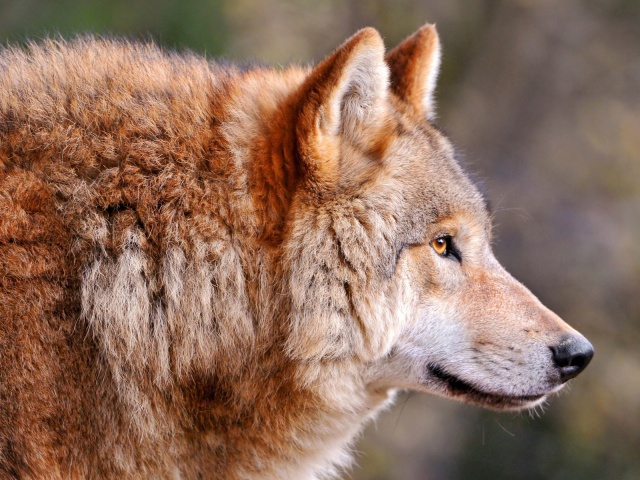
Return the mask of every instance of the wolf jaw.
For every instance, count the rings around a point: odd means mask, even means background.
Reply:
[[[450,396],[472,404],[497,410],[517,410],[534,408],[543,403],[549,394],[555,392],[547,392],[540,394],[518,395],[510,395],[498,393],[487,392],[475,387],[471,384],[455,376],[448,373],[436,364],[427,364],[426,369],[427,382],[430,389],[437,388],[441,386],[445,388],[444,396]],[[435,379],[435,385],[432,384]]]

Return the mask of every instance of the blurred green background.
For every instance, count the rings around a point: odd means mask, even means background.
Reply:
[[[304,0],[0,0],[0,41],[18,42],[55,33],[96,32],[154,39],[168,48],[191,49],[209,56],[238,60],[255,59],[276,65],[316,62],[359,28],[369,25],[377,27],[390,47],[428,21],[437,23],[444,47],[443,70],[439,86],[439,124],[456,143],[471,171],[482,180],[495,210],[496,254],[509,270],[561,316],[591,339],[597,351],[593,364],[541,413],[498,414],[423,395],[401,395],[396,406],[369,427],[357,446],[359,466],[347,477],[360,480],[441,479],[640,479],[640,0],[374,0],[370,1]]]

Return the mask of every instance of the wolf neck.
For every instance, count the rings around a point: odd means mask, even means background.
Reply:
[[[374,399],[363,393],[362,380],[353,365],[336,363],[313,372],[313,365],[300,365],[287,358],[281,344],[268,348],[289,313],[285,301],[277,296],[273,299],[273,285],[281,284],[282,278],[270,278],[283,275],[278,267],[283,228],[298,174],[293,152],[294,130],[291,106],[287,102],[305,79],[306,71],[295,68],[282,72],[243,73],[232,100],[221,113],[222,120],[217,127],[224,141],[225,156],[210,161],[224,161],[236,171],[228,177],[243,180],[243,196],[233,200],[233,204],[251,207],[251,214],[236,217],[242,224],[233,227],[248,234],[242,241],[252,243],[239,251],[253,251],[254,258],[244,260],[257,268],[249,276],[257,283],[248,290],[259,292],[249,303],[255,327],[252,352],[240,361],[245,364],[226,378],[220,378],[210,390],[213,397],[201,396],[195,399],[197,409],[206,413],[195,421],[223,435],[229,456],[217,466],[226,465],[231,469],[224,478],[325,478],[337,475],[350,464],[349,444],[362,428],[363,423],[388,401],[386,394]],[[244,470],[233,471],[235,465],[244,465]],[[212,410],[216,412],[216,418],[209,417]],[[263,459],[264,465],[259,465],[256,459]]]
[[[195,418],[195,423],[204,434],[186,450],[203,452],[202,457],[198,459],[202,466],[210,465],[216,479],[301,479],[334,478],[350,465],[351,458],[348,448],[361,429],[365,420],[374,415],[387,399],[381,397],[373,401],[358,392],[359,379],[350,375],[348,369],[338,372],[330,367],[333,379],[323,378],[321,384],[304,387],[296,382],[295,366],[279,358],[279,352],[273,352],[274,357],[259,359],[258,366],[238,377],[224,381],[212,388],[212,398],[201,397],[188,407],[202,413]],[[216,445],[225,445],[224,451],[216,450]],[[233,381],[233,385],[223,386],[227,381]]]

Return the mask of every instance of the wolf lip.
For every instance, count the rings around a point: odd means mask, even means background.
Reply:
[[[524,407],[543,398],[545,394],[513,396],[493,393],[480,390],[456,376],[447,372],[440,366],[433,364],[428,364],[427,369],[430,375],[445,384],[450,395],[454,397],[462,396],[474,402],[485,406],[499,408],[511,408]]]

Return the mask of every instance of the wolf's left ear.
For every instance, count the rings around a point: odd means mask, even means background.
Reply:
[[[440,66],[441,52],[439,38],[434,25],[425,25],[390,51],[386,56],[391,72],[391,89],[418,114],[426,117],[430,120],[435,119],[435,110],[434,93]]]
[[[384,43],[378,32],[372,28],[365,28],[356,33],[332,54],[313,69],[298,92],[298,111],[296,121],[296,133],[299,151],[307,174],[324,183],[334,183],[345,173],[340,154],[341,144],[346,141],[357,146],[367,142],[367,132],[384,122],[389,82],[389,70],[384,58]]]

